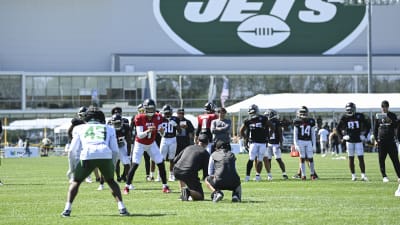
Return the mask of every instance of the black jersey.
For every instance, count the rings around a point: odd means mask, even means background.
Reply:
[[[398,126],[398,122],[397,117],[394,113],[389,111],[385,116],[380,116],[377,113],[374,123],[375,124],[374,129],[374,135],[377,139],[379,141],[394,141],[395,139],[395,130],[396,130]]]
[[[369,127],[368,123],[365,118],[365,116],[361,113],[355,113],[355,114],[351,116],[345,115],[342,116],[337,127],[338,132],[341,132],[342,135],[346,135],[350,136],[348,142],[354,143],[361,142],[361,140],[360,136],[363,135],[367,136],[369,132]]]
[[[164,129],[164,137],[167,138],[172,138],[177,136],[177,130],[180,123],[179,118],[175,117],[176,116],[172,116],[169,118],[163,117],[163,121],[162,121],[161,125]]]
[[[258,116],[248,119],[244,120],[244,125],[246,129],[246,133],[247,137],[250,142],[261,143],[265,143],[267,142],[268,134],[268,120],[265,116],[259,115]]]
[[[282,126],[280,121],[276,118],[273,118],[268,121],[270,121],[272,125],[269,129],[269,136],[268,143],[271,144],[277,144],[282,143]]]
[[[297,135],[297,140],[312,141],[312,137],[314,134],[312,133],[312,129],[316,124],[316,123],[315,119],[311,118],[295,118],[293,122],[294,128],[295,126],[298,130]]]

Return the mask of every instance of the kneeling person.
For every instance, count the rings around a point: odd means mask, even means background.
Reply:
[[[209,154],[206,149],[208,144],[208,136],[204,134],[201,134],[198,139],[198,144],[188,146],[177,155],[174,159],[174,170],[173,170],[175,178],[180,181],[181,193],[181,201],[188,201],[190,196],[194,200],[204,200],[204,192],[198,176],[198,171],[203,170],[203,180],[207,177],[208,164],[209,160]]]
[[[232,202],[241,202],[241,182],[235,166],[236,158],[234,154],[229,150],[229,144],[219,140],[216,144],[216,151],[211,154],[209,162],[208,171],[209,175],[205,181],[208,188],[212,191],[212,195],[211,195],[213,202],[217,202],[221,200],[224,196],[222,190],[228,190],[232,191]]]

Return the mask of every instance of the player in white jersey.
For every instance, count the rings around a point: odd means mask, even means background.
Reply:
[[[113,196],[116,199],[120,215],[125,216],[129,215],[123,203],[120,188],[114,178],[115,163],[119,155],[119,150],[116,137],[116,133],[114,128],[105,124],[105,118],[104,113],[95,107],[88,108],[85,118],[86,124],[80,125],[74,128],[70,147],[70,151],[74,153],[73,155],[80,161],[74,169],[74,179],[69,188],[66,204],[61,216],[65,217],[69,217],[71,212],[73,202],[78,193],[80,185],[85,178],[97,167],[100,171],[111,190]]]

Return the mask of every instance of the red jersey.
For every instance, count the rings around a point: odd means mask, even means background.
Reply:
[[[143,131],[146,131],[149,127],[153,126],[157,129],[155,129],[150,133],[145,138],[141,139],[136,134],[135,141],[142,144],[148,145],[152,144],[155,140],[158,130],[159,125],[162,123],[163,119],[161,115],[162,114],[156,113],[149,119],[145,114],[139,114],[135,116],[134,121],[136,128],[139,127],[143,127]]]
[[[202,114],[197,117],[198,121],[198,126],[196,132],[196,136],[199,136],[200,133],[205,134],[207,134],[210,142],[212,139],[211,126],[211,122],[216,119],[218,119],[218,115],[214,113],[208,114],[204,113],[206,114]]]

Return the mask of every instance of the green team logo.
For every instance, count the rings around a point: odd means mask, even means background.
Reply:
[[[366,28],[366,6],[345,6],[342,0],[154,0],[153,4],[155,17],[162,28],[176,43],[192,54],[335,54],[353,41]]]

